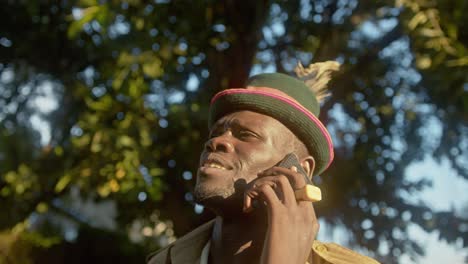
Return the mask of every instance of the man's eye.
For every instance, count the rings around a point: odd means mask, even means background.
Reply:
[[[252,132],[247,130],[242,130],[240,131],[239,132],[239,136],[242,138],[253,137],[256,135]]]

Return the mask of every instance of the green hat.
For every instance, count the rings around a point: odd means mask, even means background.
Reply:
[[[321,174],[331,163],[334,156],[332,140],[326,128],[318,119],[320,107],[319,103],[326,95],[325,85],[330,79],[331,72],[338,70],[339,64],[333,61],[311,64],[306,70],[300,63],[295,69],[296,73],[302,80],[280,73],[269,73],[256,75],[249,79],[245,88],[232,88],[221,91],[214,96],[211,101],[209,121],[210,128],[218,119],[227,114],[242,110],[249,110],[270,116],[278,120],[291,130],[305,145],[315,160],[315,174]]]

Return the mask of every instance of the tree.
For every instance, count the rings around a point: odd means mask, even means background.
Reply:
[[[405,180],[404,171],[407,166],[427,154],[437,158],[448,157],[459,174],[467,178],[466,127],[468,100],[466,91],[467,47],[466,23],[461,16],[468,7],[463,1],[447,1],[443,3],[403,1],[360,2],[356,1],[257,1],[248,4],[234,1],[199,1],[190,5],[176,1],[83,1],[76,2],[8,2],[1,11],[5,21],[0,26],[4,35],[0,38],[1,74],[2,85],[0,123],[0,194],[7,209],[1,212],[0,228],[9,229],[36,215],[49,219],[64,217],[81,227],[108,229],[117,236],[127,238],[135,226],[148,237],[138,240],[148,252],[184,233],[211,216],[208,212],[198,215],[194,210],[190,192],[201,146],[207,132],[206,123],[209,98],[220,89],[243,86],[250,72],[274,67],[277,71],[290,73],[298,60],[306,63],[337,58],[344,66],[331,85],[333,95],[322,107],[321,118],[328,125],[336,145],[334,166],[317,180],[327,198],[316,206],[319,213],[328,223],[345,226],[353,234],[351,244],[375,252],[382,241],[388,241],[390,254],[377,257],[389,263],[396,261],[401,252],[409,252],[415,259],[424,250],[406,234],[408,223],[415,223],[427,230],[441,230],[441,238],[450,242],[466,237],[466,219],[451,212],[433,212],[428,205],[408,203],[400,193],[414,193],[428,185],[426,181],[413,183]],[[83,217],[84,212],[70,210],[77,199],[99,202],[110,200],[115,202],[118,214],[114,227],[99,225]],[[428,141],[426,123],[438,119],[443,132],[438,142]],[[31,118],[47,121],[52,135],[43,144]],[[58,108],[45,114],[36,103],[48,91]],[[35,230],[43,237],[63,237],[63,230],[40,224]],[[73,190],[79,190],[78,198],[72,195]]]

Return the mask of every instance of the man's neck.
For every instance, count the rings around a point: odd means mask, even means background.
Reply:
[[[216,218],[211,239],[210,258],[212,264],[225,263],[258,263],[261,256],[265,234],[267,227],[267,221],[263,216],[262,212],[254,212],[233,218],[224,218],[220,216]]]

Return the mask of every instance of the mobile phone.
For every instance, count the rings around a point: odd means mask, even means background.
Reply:
[[[308,176],[306,172],[300,164],[300,163],[297,156],[293,153],[290,153],[286,155],[276,166],[290,169],[293,166],[295,166],[300,174],[302,174],[306,182],[306,184],[312,184],[312,183]]]
[[[301,165],[297,156],[293,153],[289,153],[278,163],[275,166],[281,167],[289,169],[293,166],[297,167],[297,171],[304,177],[306,183],[306,187],[294,191],[295,196],[297,201],[309,201],[314,202],[322,200],[321,190],[317,187],[312,185],[312,183],[308,176],[306,172]],[[243,210],[247,213],[260,206],[258,200],[254,199],[251,207],[244,208]],[[244,205],[245,207],[245,200]]]
[[[321,190],[317,187],[313,185],[311,181],[306,172],[300,164],[297,156],[293,153],[288,153],[276,166],[282,167],[290,169],[293,165],[297,168],[297,172],[303,175],[304,179],[305,179],[306,185],[303,189],[297,190],[295,191],[295,195],[297,200],[303,200],[310,201],[314,202],[322,200]]]

